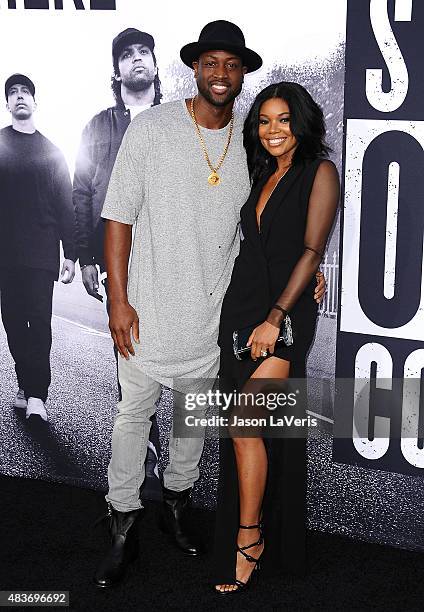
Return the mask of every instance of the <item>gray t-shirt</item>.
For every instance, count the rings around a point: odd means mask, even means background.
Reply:
[[[239,249],[238,228],[240,209],[248,197],[249,181],[245,152],[242,143],[242,117],[235,117],[233,134],[227,155],[219,171],[221,182],[220,186],[210,186],[207,181],[210,170],[204,158],[200,142],[190,115],[183,100],[154,107],[135,117],[125,133],[112,173],[102,214],[104,218],[135,226],[128,284],[129,303],[137,310],[140,322],[140,344],[134,344],[136,357],[130,357],[143,372],[157,381],[179,391],[193,390],[193,381],[180,379],[214,378],[218,372],[219,354],[217,340],[221,303],[230,279],[234,261]],[[220,130],[201,129],[212,164],[216,164],[222,153],[228,136],[228,126]]]

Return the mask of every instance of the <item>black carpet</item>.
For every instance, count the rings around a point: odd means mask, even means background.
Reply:
[[[124,582],[113,589],[98,590],[91,582],[93,571],[106,543],[105,527],[92,528],[96,518],[106,510],[102,495],[94,491],[38,481],[0,476],[0,515],[1,535],[0,558],[0,590],[70,590],[70,609],[92,611],[141,612],[147,610],[265,610],[424,610],[424,556],[419,553],[380,546],[316,532],[309,532],[308,546],[310,567],[308,576],[303,579],[290,577],[272,581],[259,580],[248,592],[220,599],[212,590],[209,580],[211,554],[197,559],[187,558],[169,546],[165,537],[156,527],[156,518],[160,508],[159,503],[149,502],[139,528],[144,553],[131,568]],[[192,510],[192,523],[210,545],[213,531],[213,512]]]

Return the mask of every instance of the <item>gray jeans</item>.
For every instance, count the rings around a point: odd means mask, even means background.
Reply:
[[[117,511],[128,512],[142,507],[139,497],[139,490],[145,478],[145,461],[151,424],[150,418],[156,411],[156,405],[161,393],[161,384],[146,375],[130,361],[118,356],[118,372],[122,393],[122,399],[118,404],[118,413],[115,419],[112,436],[112,456],[108,469],[109,490],[106,499]],[[175,491],[182,491],[192,486],[199,476],[198,466],[204,445],[204,437],[182,438],[175,438],[172,430],[169,442],[169,463],[163,474],[165,487]],[[184,393],[174,392],[174,411],[181,410],[184,404]]]

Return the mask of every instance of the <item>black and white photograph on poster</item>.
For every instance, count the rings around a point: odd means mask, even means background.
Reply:
[[[123,136],[132,118],[150,106],[189,97],[194,94],[193,72],[179,60],[179,49],[209,18],[208,9],[198,7],[196,16],[180,24],[178,32],[158,18],[153,9],[138,10],[133,2],[120,1],[114,11],[87,10],[83,15],[72,3],[63,3],[63,10],[24,8],[24,3],[2,13],[2,57],[7,58],[14,31],[18,27],[22,40],[38,42],[29,55],[23,46],[15,46],[13,57],[2,62],[2,75],[5,81],[11,74],[21,73],[31,78],[35,88],[33,121],[37,130],[51,141],[65,161],[73,184],[72,201],[75,211],[75,277],[55,277],[51,323],[53,339],[50,356],[52,383],[41,399],[41,418],[31,416],[15,373],[13,351],[8,345],[6,333],[2,332],[2,361],[6,373],[0,400],[7,410],[2,425],[4,442],[0,470],[7,474],[50,479],[98,488],[106,488],[113,418],[119,396],[113,347],[107,320],[107,283],[102,248],[104,226],[100,216],[111,172]],[[282,51],[278,41],[269,39],[255,27],[254,20],[245,14],[241,24],[265,59],[261,69],[246,77],[243,90],[237,101],[237,111],[244,116],[258,91],[270,83],[285,80],[302,83],[323,108],[332,158],[340,169],[342,128],[344,3],[329,2],[319,10],[308,3],[304,35],[301,40],[292,33]],[[311,371],[332,380],[335,356],[326,351],[326,362],[316,356],[324,354],[319,345],[327,345],[335,339],[337,301],[337,254],[338,230],[336,225],[322,267],[327,280],[327,292],[320,306],[319,330],[309,364]],[[152,427],[147,458],[147,495],[158,495],[156,477],[167,461],[166,440],[170,427],[172,398],[165,387],[158,405],[159,429]],[[194,493],[198,504],[210,507],[214,506],[218,463],[216,441],[207,440],[201,464],[201,478]],[[144,44],[150,51],[150,64],[140,77],[144,88],[139,89],[128,68],[134,59],[130,56],[117,60],[123,45],[133,40]],[[1,114],[1,124],[7,126],[11,121],[10,111],[4,108]],[[327,36],[318,35],[314,25],[317,19],[327,32]],[[17,233],[25,245],[25,236],[17,219]],[[62,267],[65,261],[64,241],[60,235]],[[235,6],[228,18],[240,23]],[[44,418],[49,427],[30,427]],[[41,258],[46,244],[41,235],[39,244]],[[166,6],[168,11],[178,13],[177,7]],[[26,356],[30,364],[40,360]],[[303,8],[299,6],[294,11],[300,15]],[[51,248],[58,250],[58,240]],[[139,40],[137,30],[145,37]]]
[[[201,394],[215,389],[219,351],[218,324],[222,299],[229,284],[223,312],[230,319],[231,291],[241,303],[246,288],[231,271],[239,249],[248,249],[252,218],[243,221],[242,205],[249,202],[249,180],[242,144],[242,126],[259,93],[273,83],[294,82],[305,88],[312,100],[291,85],[273,95],[288,106],[279,109],[279,121],[294,110],[285,99],[294,88],[326,128],[326,145],[319,143],[342,179],[341,215],[335,207],[323,239],[303,244],[325,277],[326,290],[318,306],[313,332],[296,332],[296,311],[280,302],[272,317],[287,333],[285,314],[291,310],[296,352],[304,335],[303,368],[296,373],[308,379],[307,493],[301,477],[290,492],[306,496],[308,529],[416,551],[422,551],[422,419],[395,390],[395,379],[420,378],[422,359],[422,226],[420,161],[422,157],[420,29],[424,15],[418,0],[306,0],[267,9],[266,16],[242,3],[206,5],[165,1],[152,7],[129,0],[0,0],[1,90],[4,104],[0,106],[0,365],[0,475],[98,492],[110,521],[139,512],[146,501],[161,502],[174,523],[162,525],[180,550],[195,557],[200,549],[179,532],[178,511],[189,503],[203,512],[218,509],[217,525],[225,513],[234,518],[236,494],[228,506],[219,505],[218,485],[237,489],[223,443],[209,433],[184,440],[173,435],[173,413],[181,409],[187,380],[196,380]],[[244,63],[238,91],[228,73],[242,66],[226,64],[227,77],[206,83],[215,101],[228,94],[235,101],[224,130],[200,122],[196,99],[207,99],[196,54],[218,39]],[[388,402],[379,414],[371,406],[367,422],[383,423],[389,432],[386,438],[361,437],[355,429],[358,407],[354,398],[337,392],[338,379],[358,380],[363,376],[385,376]],[[113,233],[118,225],[134,228],[125,235],[129,298],[139,316],[128,341],[114,324],[124,311],[117,306],[118,251],[106,246],[119,244]],[[111,576],[107,559],[95,575],[96,586],[106,587],[121,581],[127,562]],[[255,217],[259,240],[272,240],[272,225],[263,210]],[[145,399],[142,418],[125,399],[134,382]],[[272,531],[281,499],[277,496],[270,507],[264,495],[264,522]],[[278,178],[294,202],[296,174],[288,167]],[[266,491],[288,490],[286,480],[270,469]],[[188,170],[194,178],[206,172],[206,183],[193,191],[183,182]],[[335,439],[333,430],[340,422],[353,424],[348,440]],[[261,139],[262,148],[280,147],[282,142],[273,136]],[[264,573],[276,549],[269,540]],[[220,382],[225,386],[227,361],[222,357]],[[292,221],[287,209],[284,220],[288,240]],[[222,549],[222,567],[235,551]],[[293,533],[305,517],[301,512],[293,520]],[[305,559],[289,556],[294,570]],[[228,574],[215,572],[216,582],[226,582]],[[127,362],[122,355],[129,347],[136,352]],[[316,227],[325,226],[324,213],[316,218]],[[264,135],[269,115],[259,120]],[[262,527],[257,527],[259,549],[262,544]],[[193,204],[201,211],[193,224]],[[259,359],[270,356],[257,345]],[[204,65],[214,71],[215,56]],[[244,533],[238,547],[252,540]],[[277,182],[267,196],[280,193]],[[249,137],[244,140],[249,159]]]

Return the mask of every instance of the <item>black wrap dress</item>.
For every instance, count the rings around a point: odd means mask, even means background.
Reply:
[[[253,361],[249,356],[242,361],[235,359],[232,350],[232,335],[234,330],[262,323],[277,300],[289,313],[293,331],[293,346],[277,346],[274,355],[290,362],[290,378],[304,378],[306,358],[314,337],[317,314],[317,305],[313,298],[317,279],[303,265],[303,257],[307,257],[306,245],[312,252],[323,251],[335,214],[334,202],[327,203],[326,197],[314,191],[314,212],[310,211],[310,200],[316,174],[322,160],[316,159],[292,166],[275,188],[262,211],[259,229],[256,214],[256,206],[263,187],[271,174],[267,174],[254,186],[248,199],[241,211],[240,235],[241,239],[240,252],[235,262],[230,284],[223,301],[218,342],[221,348],[220,387],[223,392],[240,391],[264,358]],[[264,438],[268,458],[268,474],[263,506],[263,518],[265,546],[261,564],[265,573],[289,572],[299,574],[305,573],[306,509],[306,438]],[[238,477],[233,444],[230,438],[220,438],[220,471],[216,520],[214,584],[234,583],[236,563],[236,545],[239,521]]]

